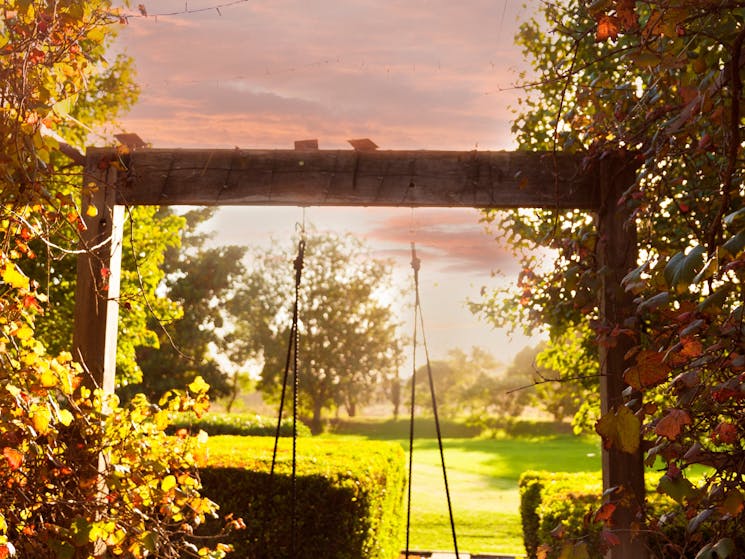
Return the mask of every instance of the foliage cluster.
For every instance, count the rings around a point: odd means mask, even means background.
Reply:
[[[192,434],[198,434],[201,430],[209,435],[264,436],[275,436],[277,423],[276,418],[269,418],[254,414],[234,414],[208,412],[198,417],[193,414],[179,414],[172,418],[168,431],[173,433],[185,429]],[[280,436],[291,436],[293,431],[291,418],[284,418],[280,425]],[[310,429],[304,424],[298,421],[297,428],[297,435],[302,437],[310,436]]]
[[[68,289],[53,262],[61,255],[74,254],[87,217],[94,218],[95,209],[79,207],[81,188],[91,187],[66,156],[75,154],[60,138],[81,143],[85,127],[115,116],[116,108],[126,108],[136,94],[126,56],[106,61],[105,52],[120,18],[108,0],[78,1],[5,0],[0,7],[0,543],[0,556],[76,559],[102,553],[104,548],[126,557],[223,557],[228,547],[213,540],[196,544],[191,532],[216,510],[215,504],[199,495],[200,484],[193,464],[200,450],[192,438],[168,438],[164,432],[171,412],[193,409],[200,413],[207,407],[205,382],[193,382],[188,391],[168,394],[157,407],[140,396],[125,406],[96,387],[85,368],[73,360],[69,340],[36,334],[36,327],[47,307],[50,289]],[[108,269],[91,269],[105,288]],[[48,256],[46,266],[36,262],[41,254]],[[141,329],[131,335],[148,337]]]
[[[586,171],[615,156],[636,170],[635,181],[610,205],[627,219],[627,229],[638,232],[638,265],[622,282],[630,303],[619,323],[602,323],[596,297],[609,270],[600,267],[597,250],[607,239],[598,238],[591,215],[580,211],[520,211],[487,217],[501,222],[518,251],[525,250],[519,294],[508,300],[498,297],[485,301],[480,310],[497,320],[499,309],[525,320],[528,328],[547,323],[554,339],[573,331],[590,338],[583,344],[596,358],[596,349],[628,344],[625,404],[607,411],[597,424],[607,448],[632,453],[642,447],[649,465],[661,461],[666,471],[657,489],[680,498],[690,524],[679,542],[669,542],[671,554],[695,548],[705,557],[726,556],[744,512],[745,344],[743,317],[745,258],[745,196],[742,131],[745,9],[740,2],[688,0],[600,0],[592,3],[574,0],[542,3],[536,17],[522,25],[518,39],[535,70],[534,88],[522,102],[514,127],[521,148],[578,153]],[[694,486],[686,472],[693,463],[712,466],[712,473]],[[551,264],[539,266],[537,247],[550,247],[555,258]],[[648,527],[655,528],[663,519],[650,519]]]
[[[239,557],[314,558],[321,556],[343,559],[392,559],[398,556],[401,545],[403,518],[403,497],[406,480],[404,453],[399,444],[374,441],[339,441],[312,439],[298,439],[296,500],[293,508],[291,475],[292,461],[291,440],[280,440],[275,476],[270,476],[273,442],[271,437],[212,437],[208,444],[208,458],[200,470],[206,494],[221,506],[221,511],[246,518],[247,530],[236,534],[231,540]],[[295,513],[296,543],[295,554],[291,556],[293,516]]]

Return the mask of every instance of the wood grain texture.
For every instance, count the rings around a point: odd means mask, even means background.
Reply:
[[[118,173],[115,167],[100,168],[89,163],[85,170],[82,206],[86,228],[81,233],[80,249],[85,251],[77,256],[77,274],[73,344],[74,357],[88,372],[88,386],[101,387],[108,393],[114,393],[118,320],[118,304],[124,208],[120,205],[115,205],[115,189]],[[95,216],[88,215],[86,210],[91,205],[98,211]]]
[[[533,152],[379,151],[324,150],[312,151],[276,150],[139,149],[120,159],[126,170],[117,190],[117,203],[128,205],[263,205],[517,208],[521,207],[594,209],[599,205],[593,173],[582,172],[578,156]],[[87,152],[92,165],[98,160],[117,158],[114,150],[94,149]]]

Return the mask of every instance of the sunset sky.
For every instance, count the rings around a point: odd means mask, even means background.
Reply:
[[[123,130],[134,132],[155,147],[292,148],[294,140],[317,138],[321,149],[351,149],[345,140],[370,137],[381,149],[501,150],[515,148],[510,135],[511,107],[516,107],[520,90],[513,88],[524,65],[513,39],[519,20],[528,16],[521,0],[348,0],[247,0],[152,0],[145,3],[147,18],[135,10],[121,31],[118,47],[134,57],[142,93],[138,105],[120,121]],[[491,272],[500,271],[513,282],[518,269],[511,255],[484,232],[477,210],[310,208],[304,213],[299,208],[225,208],[214,222],[219,242],[266,246],[271,237],[288,240],[302,219],[322,230],[349,231],[365,238],[380,256],[393,258],[396,277],[409,282],[410,241],[416,241],[422,262],[422,301],[432,357],[443,357],[448,348],[482,346],[507,363],[527,342],[522,336],[512,340],[475,320],[464,307],[466,297],[476,298],[482,285],[495,285]]]

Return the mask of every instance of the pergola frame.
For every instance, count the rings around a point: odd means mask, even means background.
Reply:
[[[571,155],[537,152],[291,150],[137,149],[125,154],[113,148],[89,148],[86,155],[82,208],[94,206],[98,212],[86,212],[82,244],[88,250],[79,256],[74,329],[74,352],[95,383],[110,393],[114,390],[121,252],[125,205],[239,205],[528,208],[584,209],[594,212],[598,236],[597,255],[602,287],[598,293],[601,321],[611,330],[634,313],[630,297],[621,286],[621,280],[637,263],[636,231],[629,223],[629,213],[616,202],[635,180],[635,166],[620,154],[585,168],[581,159]],[[626,354],[633,341],[622,336],[610,344],[600,344],[601,406],[603,414],[624,404]],[[642,450],[633,453],[602,449],[603,488],[623,487],[632,498],[644,500],[644,472]],[[648,556],[641,539],[632,537],[633,507],[616,509],[614,528],[622,543],[609,552],[610,559],[642,559]]]

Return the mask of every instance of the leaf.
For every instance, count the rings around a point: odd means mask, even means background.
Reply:
[[[684,477],[680,475],[672,477],[668,474],[666,474],[661,477],[657,487],[657,492],[667,495],[677,502],[682,505],[685,498],[690,496],[694,493],[694,488],[690,481]]]
[[[49,427],[51,420],[51,413],[49,409],[45,407],[40,407],[34,411],[31,417],[33,426],[36,432],[40,435],[44,435],[50,431]]]
[[[15,470],[19,469],[23,461],[23,456],[20,452],[15,449],[6,446],[3,450],[3,455],[8,462],[9,466],[11,470]]]
[[[697,531],[701,524],[707,520],[715,511],[712,509],[705,509],[698,514],[690,520],[687,526],[686,530],[689,534]]]
[[[663,353],[650,350],[644,350],[637,355],[635,364],[628,368],[624,374],[624,381],[638,391],[639,390],[655,386],[667,379],[670,372],[670,366],[662,360],[665,358]]]
[[[685,293],[698,273],[704,267],[704,257],[706,250],[703,246],[697,245],[690,250],[687,254],[680,252],[673,256],[667,264],[664,271],[665,278],[670,288],[674,290],[679,294]]]
[[[601,42],[609,39],[616,40],[619,33],[619,21],[616,16],[602,15],[598,20],[596,33],[595,37],[596,41]]]
[[[641,423],[631,410],[621,404],[616,412],[611,411],[602,416],[597,422],[595,426],[596,431],[600,434],[603,440],[603,446],[607,449],[615,448],[621,451],[632,454],[638,450],[640,445]]]
[[[610,521],[614,512],[617,508],[615,504],[611,503],[604,503],[596,512],[594,517],[596,522],[605,522]]]
[[[736,551],[736,547],[734,541],[730,538],[722,538],[713,546],[712,551],[716,553],[718,559],[724,559],[730,556]]]
[[[745,500],[741,492],[736,489],[734,489],[728,492],[724,500],[720,506],[720,511],[731,516],[737,516],[742,513],[743,509],[745,506]]]
[[[43,388],[52,388],[56,386],[58,382],[57,376],[50,370],[46,369],[41,373],[40,378],[40,382]]]
[[[59,421],[65,426],[69,426],[73,422],[74,418],[73,414],[67,409],[63,409],[58,412]]]
[[[735,259],[745,248],[745,230],[739,232],[722,244],[719,250],[719,256],[722,257],[729,256]]]
[[[176,487],[177,483],[176,479],[174,475],[167,475],[161,482],[161,490],[167,492]]]
[[[209,390],[210,386],[204,380],[202,376],[197,376],[193,382],[188,385],[189,391],[195,394],[200,394],[205,393]]]
[[[2,280],[6,283],[17,289],[29,289],[29,278],[19,271],[15,264],[11,262],[6,262],[5,267],[2,273]]]
[[[669,440],[676,440],[680,434],[683,426],[691,424],[691,416],[684,410],[676,409],[672,409],[659,421],[655,427],[655,433],[660,436],[664,436]]]
[[[621,544],[620,538],[612,531],[607,529],[603,529],[600,534],[601,538],[605,544],[609,547],[615,547]]]

